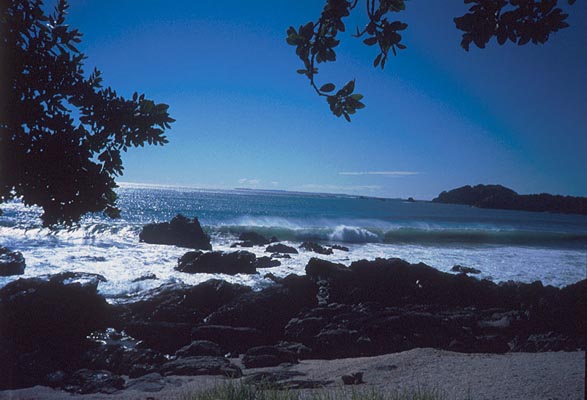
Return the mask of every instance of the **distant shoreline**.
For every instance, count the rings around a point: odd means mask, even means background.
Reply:
[[[553,213],[587,215],[587,197],[579,197],[555,195],[545,193],[537,194],[521,195],[514,191],[501,185],[481,185],[472,186],[468,185],[448,191],[444,191],[437,197],[431,201],[437,203],[468,205],[481,208],[539,212],[549,212]]]

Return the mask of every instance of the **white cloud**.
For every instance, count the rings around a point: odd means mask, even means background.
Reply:
[[[411,176],[420,174],[419,172],[411,171],[365,171],[361,172],[339,172],[339,175],[352,176],[376,175],[389,176],[399,177],[406,176]]]
[[[256,186],[260,184],[261,182],[261,180],[254,178],[255,179],[242,178],[238,180],[239,184],[243,185]]]
[[[317,191],[332,192],[370,192],[380,190],[384,187],[378,185],[353,185],[355,186],[347,185],[317,184],[305,184],[300,186],[300,189],[305,190]]]
[[[273,186],[278,186],[279,184],[280,183],[276,181],[272,181],[271,184]]]

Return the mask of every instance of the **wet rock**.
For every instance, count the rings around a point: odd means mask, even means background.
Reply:
[[[130,323],[126,326],[127,333],[133,337],[142,341],[142,346],[156,350],[165,354],[173,354],[179,349],[191,342],[191,331],[192,325],[187,323],[156,321],[141,321]]]
[[[154,274],[147,274],[142,276],[141,276],[132,280],[132,281],[130,282],[135,283],[147,280],[154,280],[158,279],[156,275]]]
[[[377,259],[373,261],[362,260],[354,262],[348,268],[343,265],[312,258],[306,267],[306,274],[313,280],[317,282],[322,281],[326,282],[328,287],[328,302],[354,304],[363,302],[377,302],[383,305],[392,306],[404,304],[440,304],[456,306],[476,306],[480,307],[501,306],[505,302],[494,283],[487,281],[480,281],[462,274],[456,275],[441,272],[424,264],[411,264],[399,259]]]
[[[239,235],[239,240],[244,242],[248,242],[256,246],[260,246],[269,244],[270,240],[259,234],[255,232],[251,231],[249,232],[244,232]]]
[[[277,366],[283,363],[297,363],[298,361],[296,353],[276,346],[261,346],[250,348],[245,354],[242,361],[246,368],[257,368]]]
[[[82,358],[84,365],[88,368],[94,370],[107,370],[119,375],[126,375],[134,378],[140,376],[150,373],[167,360],[162,354],[150,349],[134,348],[129,348],[119,344],[107,344],[105,345],[97,346],[85,352]]]
[[[227,350],[223,348],[218,344],[208,340],[195,340],[190,344],[181,348],[175,353],[177,357],[204,356],[212,356],[221,357],[227,354]]]
[[[218,251],[205,253],[200,251],[194,251],[184,254],[178,261],[178,265],[175,269],[182,272],[191,273],[223,273],[233,275],[241,273],[248,274],[254,274],[257,272],[255,266],[256,258],[255,254],[245,251],[239,251],[230,253],[226,253]]]
[[[172,375],[182,375],[186,376],[205,375],[222,375],[233,378],[237,378],[242,376],[242,372],[239,367],[231,363],[228,359],[221,357],[201,356],[176,359],[166,363],[161,366],[160,373],[165,376]]]
[[[327,248],[318,244],[314,242],[303,242],[300,247],[308,251],[311,251],[320,254],[325,255],[329,255],[333,254],[333,252],[332,248]]]
[[[199,323],[207,315],[245,293],[252,292],[249,287],[237,284],[232,284],[223,280],[211,279],[195,286],[180,284],[165,284],[146,293],[146,299],[123,306],[122,319],[126,325],[130,322],[139,322],[154,321]]]
[[[325,280],[331,280],[338,279],[350,275],[349,268],[342,264],[335,263],[320,259],[316,258],[312,258],[308,263],[305,270],[307,276],[316,281]]]
[[[265,251],[271,253],[277,253],[294,254],[298,254],[298,252],[296,248],[280,243],[276,243],[278,244],[273,244],[267,247]]]
[[[349,248],[348,247],[335,244],[330,247],[334,250],[336,250],[348,252],[349,250]]]
[[[242,241],[244,242],[239,242],[231,244],[230,248],[235,248],[239,247],[248,248],[254,247],[256,245],[252,242],[246,241]]]
[[[92,290],[97,290],[99,284],[108,281],[103,275],[94,273],[80,272],[69,271],[56,274],[50,275],[41,276],[40,278],[48,280],[56,284],[62,284],[64,285],[73,283],[77,283],[84,287],[88,287]]]
[[[206,250],[211,250],[210,238],[203,230],[196,216],[191,220],[180,214],[179,214],[169,222],[145,225],[142,230],[139,236],[139,241],[153,244],[174,245],[183,247]]]
[[[587,340],[584,338],[570,336],[553,332],[547,332],[549,333],[533,334],[527,337],[517,338],[511,342],[511,351],[528,352],[539,352],[578,351],[587,349]]]
[[[218,325],[226,325],[255,328],[262,332],[265,339],[275,343],[283,338],[283,330],[288,321],[297,314],[303,307],[312,307],[317,305],[316,296],[317,291],[316,285],[306,277],[293,275],[289,275],[281,280],[280,283],[257,292],[249,292],[237,298],[228,304],[220,308],[205,319],[207,323]]]
[[[21,279],[10,283],[0,290],[0,338],[10,340],[20,351],[28,351],[40,348],[50,351],[63,351],[70,352],[75,348],[87,343],[86,337],[94,330],[106,328],[111,321],[110,314],[110,307],[93,286],[84,286],[79,283],[64,284],[56,280],[45,281],[37,278]]]
[[[302,344],[303,343],[284,341],[280,341],[277,345],[278,348],[286,350],[295,354],[298,359],[308,358],[306,357],[313,351],[309,347]]]
[[[291,255],[290,254],[280,253],[272,253],[271,256],[272,258],[285,259],[290,259],[291,257]]]
[[[363,378],[363,372],[356,372],[349,375],[343,375],[341,378],[343,382],[344,385],[356,385],[364,383]]]
[[[301,358],[336,358],[366,356],[402,351],[417,347],[447,348],[451,340],[457,338],[474,338],[469,332],[475,325],[475,320],[469,321],[470,314],[463,315],[446,311],[441,313],[437,310],[433,313],[421,309],[399,308],[384,308],[376,304],[357,304],[353,305],[331,304],[326,307],[318,307],[300,313],[296,318],[292,318],[285,328],[285,339],[302,343],[312,349],[310,353],[303,354]]]
[[[256,268],[260,269],[265,268],[271,268],[276,267],[281,265],[281,263],[279,260],[275,260],[270,257],[266,256],[261,257],[257,258],[256,263]]]
[[[213,341],[229,351],[243,352],[252,347],[263,345],[268,343],[264,334],[260,331],[256,329],[248,327],[217,325],[202,325],[193,328],[191,335],[192,340],[204,340]]]
[[[454,265],[451,269],[452,272],[462,273],[469,274],[480,274],[481,272],[480,270],[470,267],[466,267],[459,265]]]
[[[20,252],[16,251],[12,251],[5,247],[0,247],[0,276],[20,275],[24,274],[26,264],[23,256]]]
[[[67,391],[82,394],[100,393],[111,394],[116,392],[124,388],[125,382],[123,378],[109,371],[103,370],[97,370],[81,369],[69,375],[66,375],[63,381],[59,382],[57,379],[53,379],[53,384],[62,383],[57,385]]]

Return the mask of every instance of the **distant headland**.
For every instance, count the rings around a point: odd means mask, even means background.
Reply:
[[[444,191],[437,197],[431,201],[441,203],[469,205],[482,208],[501,209],[572,214],[578,214],[587,215],[587,197],[577,197],[546,194],[547,193],[524,195],[520,195],[513,190],[500,185],[480,185],[473,186],[468,185],[448,191]]]

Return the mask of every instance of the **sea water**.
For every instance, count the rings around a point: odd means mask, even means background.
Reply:
[[[313,256],[348,265],[355,260],[398,257],[413,263],[423,262],[442,271],[448,271],[457,264],[482,270],[479,279],[490,279],[496,282],[512,280],[524,282],[541,281],[546,284],[562,287],[585,278],[587,273],[587,216],[481,209],[465,206],[341,195],[243,190],[234,191],[124,185],[118,191],[122,218],[113,220],[98,214],[85,216],[78,227],[53,230],[42,228],[39,209],[26,207],[20,202],[1,204],[3,214],[0,218],[0,245],[23,252],[27,266],[23,278],[71,271],[104,275],[107,281],[99,283],[99,291],[113,302],[138,298],[151,289],[169,282],[199,283],[215,277],[259,289],[271,285],[273,281],[265,276],[269,272],[280,278],[291,273],[303,275],[307,263]],[[236,242],[240,232],[253,231],[268,237],[275,236],[284,243],[299,248],[302,241],[314,241],[323,244],[339,244],[349,248],[348,252],[335,250],[333,255],[321,255],[301,249],[290,259],[280,259],[282,266],[261,270],[255,275],[189,274],[176,271],[177,259],[190,249],[139,242],[139,234],[144,224],[168,221],[178,214],[197,218],[211,237],[214,250],[235,251],[230,245]],[[245,249],[259,256],[267,255],[264,245]],[[0,277],[0,287],[20,277]]]

